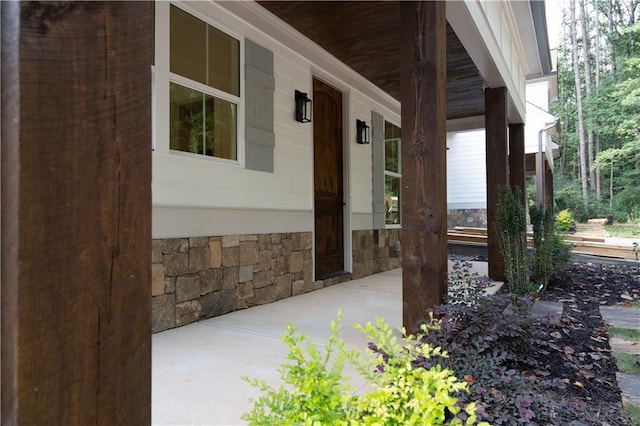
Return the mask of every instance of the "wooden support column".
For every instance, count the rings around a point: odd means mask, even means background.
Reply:
[[[403,323],[407,330],[414,330],[417,322],[424,319],[426,309],[441,303],[447,290],[447,211],[446,188],[446,29],[445,2],[401,2],[401,42],[402,166],[402,193]]]
[[[522,194],[522,204],[526,209],[526,201],[527,199],[525,181],[525,137],[524,124],[520,123],[516,124],[508,124],[509,134],[509,152],[508,156],[509,160],[509,183],[512,188],[519,188]]]
[[[2,425],[150,425],[151,363],[151,124],[152,2],[1,2],[2,47],[2,204],[1,208],[2,258],[2,321]]]
[[[486,144],[487,202],[487,225],[488,272],[491,279],[501,281],[505,280],[503,260],[500,250],[496,217],[499,190],[500,186],[508,185],[507,134],[507,91],[505,87],[485,89],[485,110]]]
[[[545,208],[553,208],[554,191],[553,190],[553,172],[548,162],[545,161],[545,180],[544,178],[545,194],[544,198],[545,200]]]

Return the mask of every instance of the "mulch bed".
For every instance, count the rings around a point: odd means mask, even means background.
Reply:
[[[531,349],[538,365],[533,375],[546,376],[545,380],[556,379],[564,384],[559,391],[561,397],[584,415],[576,425],[630,425],[629,420],[623,415],[620,391],[616,381],[617,368],[613,360],[608,340],[607,328],[599,312],[599,306],[628,304],[632,300],[640,300],[640,266],[630,265],[617,266],[601,264],[575,263],[566,266],[552,277],[549,287],[541,296],[542,300],[562,302],[564,309],[560,324],[541,327],[536,333],[540,343]]]

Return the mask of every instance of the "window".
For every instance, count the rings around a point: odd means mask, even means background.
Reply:
[[[384,162],[385,166],[384,176],[385,184],[385,195],[384,195],[386,211],[385,220],[385,225],[396,225],[400,224],[400,203],[401,181],[401,129],[385,120]]]
[[[238,161],[238,112],[241,101],[240,92],[240,42],[232,37],[173,5],[170,5],[170,46],[169,71],[170,130],[169,145],[172,150]]]

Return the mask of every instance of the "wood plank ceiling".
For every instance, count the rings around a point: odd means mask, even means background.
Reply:
[[[261,5],[300,32],[396,99],[400,100],[400,20],[399,1],[370,1],[366,2],[348,1],[258,1]],[[484,114],[484,94],[482,77],[451,27],[447,24],[447,111],[448,119],[470,117]]]

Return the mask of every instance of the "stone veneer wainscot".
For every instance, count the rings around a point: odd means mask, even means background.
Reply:
[[[312,232],[209,237],[160,239],[152,240],[152,286],[153,332],[157,332],[253,306],[269,303],[313,290]]]
[[[368,230],[358,230],[352,232],[353,244],[353,267],[352,278],[355,279],[401,267],[401,250],[400,241],[401,229],[397,228],[388,228],[390,229]]]
[[[262,234],[188,238],[157,239],[152,241],[152,286],[153,332],[158,332],[237,310],[268,303],[316,290],[350,280],[400,267],[400,229],[353,231],[353,273],[347,273],[323,280],[313,281],[312,232]]]
[[[487,228],[487,209],[448,209],[448,229],[452,229],[458,226],[463,227],[472,227]]]

